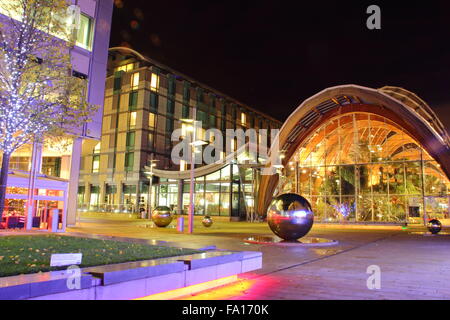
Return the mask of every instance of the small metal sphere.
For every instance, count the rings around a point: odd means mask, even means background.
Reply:
[[[202,221],[203,226],[208,227],[210,227],[213,223],[213,221],[211,217],[209,216],[205,216]]]
[[[427,226],[428,229],[432,234],[436,234],[440,232],[442,228],[442,224],[439,220],[435,219],[431,219],[433,220],[429,220]]]
[[[172,222],[173,218],[173,214],[170,208],[166,206],[159,206],[154,209],[151,217],[156,226],[161,227],[165,227],[169,225]]]
[[[314,215],[310,204],[305,198],[297,194],[291,193],[287,193],[278,196],[273,199],[268,209],[267,219],[270,229],[279,237],[288,241],[294,241],[304,236],[309,232],[313,225]]]

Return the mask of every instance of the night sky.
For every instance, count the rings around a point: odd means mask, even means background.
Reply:
[[[414,92],[431,105],[448,129],[450,121],[450,1],[349,1],[299,1],[229,0],[225,1],[203,0],[190,1],[142,0],[115,0],[111,46],[126,45],[146,55],[257,109],[283,120],[305,99],[328,87],[341,84],[356,84],[377,88],[387,85],[399,86]],[[366,26],[367,14],[366,9],[371,3],[381,6],[382,30],[369,30]]]

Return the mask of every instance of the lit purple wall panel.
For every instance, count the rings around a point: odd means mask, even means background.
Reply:
[[[105,85],[108,52],[110,36],[112,14],[113,8],[113,0],[98,0],[96,14],[96,23],[91,63],[89,78],[89,88],[88,101],[92,104],[99,105],[100,107],[96,114],[93,116],[92,121],[87,126],[87,131],[84,133],[89,137],[100,139],[101,135],[103,109]]]

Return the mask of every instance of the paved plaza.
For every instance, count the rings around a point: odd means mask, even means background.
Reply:
[[[425,236],[421,234],[411,233],[418,228],[380,227],[337,225],[315,225],[308,236],[337,240],[339,244],[331,246],[283,246],[248,244],[243,241],[246,237],[254,235],[271,235],[271,231],[265,223],[229,222],[216,218],[212,228],[206,228],[201,225],[200,220],[195,220],[194,235],[180,234],[174,227],[164,229],[152,227],[151,221],[124,217],[98,216],[82,217],[80,224],[68,231],[77,234],[89,234],[163,241],[170,245],[189,248],[202,248],[215,246],[220,249],[247,251],[261,251],[263,255],[263,268],[255,272],[242,275],[240,282],[191,296],[185,299],[355,299],[450,299],[450,235]],[[381,274],[381,288],[370,290],[367,286],[368,273],[367,268],[372,265],[380,266]]]

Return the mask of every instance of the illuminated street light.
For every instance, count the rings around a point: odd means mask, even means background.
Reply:
[[[152,159],[150,161],[150,171],[144,173],[150,176],[149,181],[148,198],[147,202],[148,218],[151,219],[152,205],[151,207],[152,188],[152,182],[154,173],[153,172],[153,167],[157,166],[156,165],[156,161],[157,162],[160,160]]]
[[[185,129],[192,132],[192,142],[190,143],[191,147],[191,156],[190,179],[190,194],[188,218],[188,232],[189,234],[193,233],[194,217],[194,181],[195,159],[196,147],[208,144],[208,143],[202,140],[196,140],[197,129],[199,124],[201,125],[201,121],[197,121],[190,119],[181,119],[181,122],[187,124],[191,124],[190,126],[186,126]],[[195,108],[194,110],[194,118],[195,120]]]

